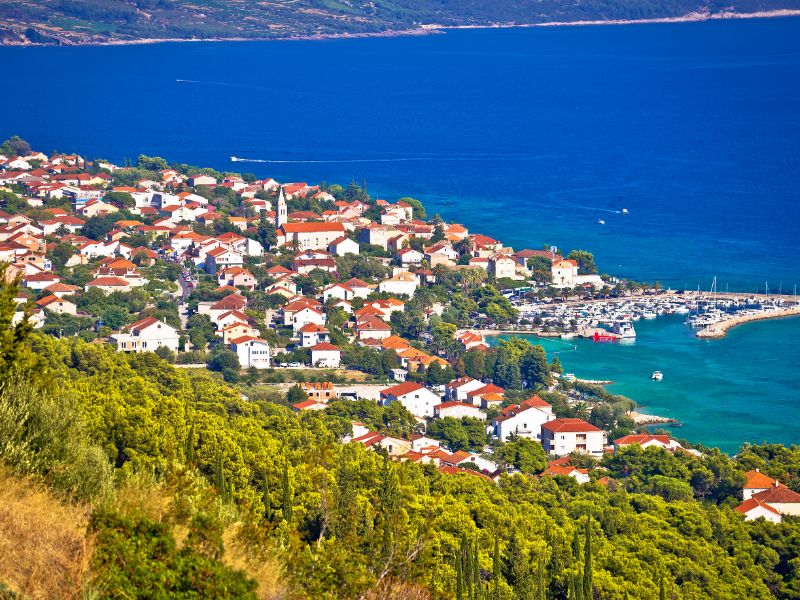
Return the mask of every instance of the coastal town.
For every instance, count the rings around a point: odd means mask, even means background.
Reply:
[[[153,352],[179,367],[208,369],[248,391],[277,386],[287,394],[294,412],[335,410],[351,418],[352,432],[347,439],[384,452],[394,460],[431,465],[445,473],[466,473],[493,480],[510,471],[615,485],[595,462],[632,445],[700,456],[703,452],[666,434],[641,427],[631,402],[565,373],[556,358],[550,363],[541,348],[518,338],[494,340],[492,334],[516,331],[568,338],[578,336],[611,343],[635,337],[634,321],[679,313],[706,338],[746,320],[798,314],[793,297],[741,296],[666,290],[599,275],[592,254],[578,249],[562,256],[556,248],[514,249],[485,234],[425,213],[424,204],[410,197],[391,202],[370,197],[359,185],[314,185],[170,164],[159,158],[141,156],[135,165],[122,166],[73,154],[44,154],[15,137],[0,147],[0,262],[7,264],[5,278],[22,282],[12,325],[26,321],[35,329],[58,338],[76,337],[130,354]],[[748,472],[740,514],[774,521],[800,513],[800,494],[763,475]],[[385,409],[400,405],[407,428],[379,427],[359,416],[368,412],[362,402]],[[518,457],[533,446],[542,449],[547,461],[534,469],[502,449],[516,443]]]

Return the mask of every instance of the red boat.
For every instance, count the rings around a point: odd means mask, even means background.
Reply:
[[[593,341],[598,342],[612,342],[617,340],[617,336],[609,334],[600,334],[599,332],[595,332],[592,337]]]

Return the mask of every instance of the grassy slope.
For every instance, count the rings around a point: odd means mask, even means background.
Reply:
[[[87,571],[92,545],[91,539],[86,537],[88,513],[84,507],[63,505],[41,486],[29,480],[13,476],[3,469],[0,473],[0,557],[0,582],[10,589],[31,598],[71,598],[79,596],[84,576]]]

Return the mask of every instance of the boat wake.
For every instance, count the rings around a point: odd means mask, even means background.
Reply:
[[[268,164],[298,164],[371,163],[421,162],[450,162],[483,161],[495,159],[512,160],[524,160],[552,158],[548,156],[501,156],[426,156],[404,157],[365,158],[347,159],[268,159],[246,158],[234,156],[229,157],[231,162],[261,163]]]

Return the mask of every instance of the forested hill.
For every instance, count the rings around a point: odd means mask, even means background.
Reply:
[[[482,2],[470,0],[271,0],[260,2],[241,0],[24,0],[0,2],[0,44],[71,44],[116,42],[152,39],[255,39],[387,33],[417,29],[421,26],[436,24],[447,26],[510,24],[527,24],[597,20],[634,20],[684,16],[690,14],[746,13],[800,8],[800,0],[592,0],[569,2],[562,0],[525,0]]]

